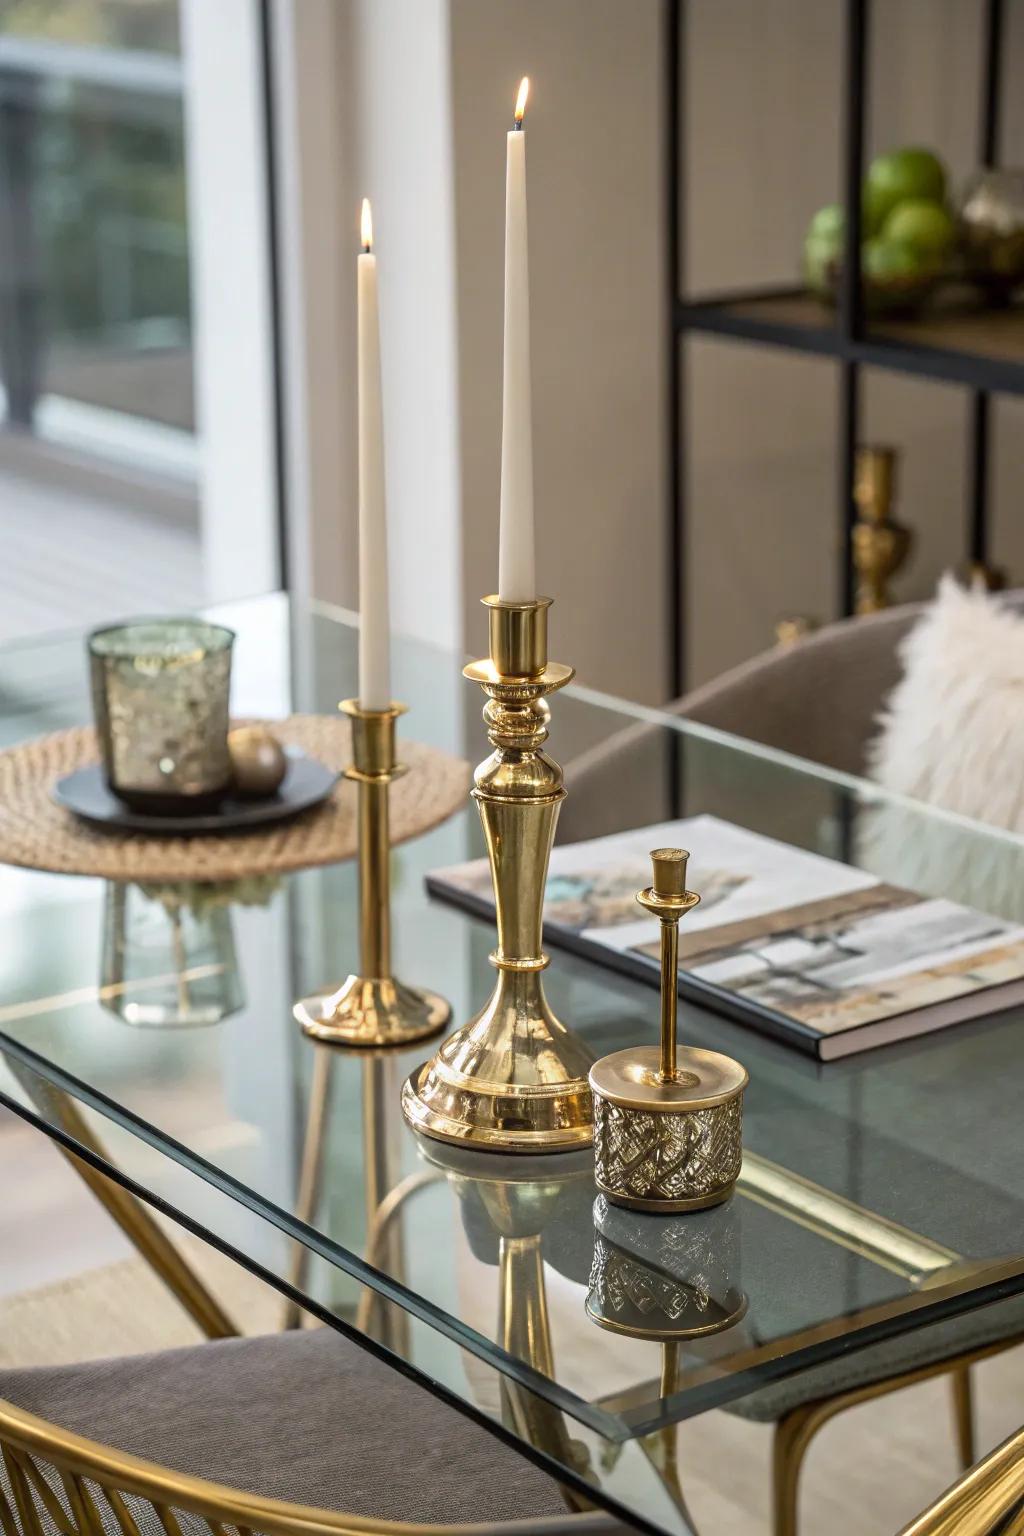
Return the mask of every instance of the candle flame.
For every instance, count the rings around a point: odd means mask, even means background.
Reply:
[[[365,198],[362,201],[360,227],[362,245],[365,252],[369,252],[372,248],[373,238],[371,206],[369,200]]]
[[[529,77],[523,77],[520,83],[514,111],[514,121],[516,129],[521,129],[523,121],[529,90]]]

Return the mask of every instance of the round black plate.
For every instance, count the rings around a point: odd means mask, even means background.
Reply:
[[[174,835],[205,833],[220,833],[273,823],[293,816],[322,802],[336,783],[339,774],[309,757],[289,754],[288,768],[281,786],[273,796],[261,799],[242,799],[227,795],[216,809],[199,814],[154,815],[129,808],[108,790],[101,766],[94,765],[78,770],[58,781],[53,788],[53,798],[61,805],[90,822],[115,830]]]

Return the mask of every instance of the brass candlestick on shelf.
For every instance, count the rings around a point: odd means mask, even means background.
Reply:
[[[854,489],[854,497],[858,510],[858,518],[851,532],[851,552],[858,579],[855,601],[855,611],[859,616],[880,611],[890,606],[889,580],[904,564],[912,546],[912,534],[891,516],[895,482],[896,450],[889,447],[862,447],[857,450]]]
[[[435,1057],[411,1075],[403,1088],[403,1111],[412,1127],[438,1139],[501,1151],[546,1152],[587,1145],[592,1139],[592,1103],[586,1074],[593,1058],[583,1043],[555,1017],[545,998],[541,974],[549,962],[541,947],[542,910],[547,867],[560,805],[565,795],[561,769],[542,749],[548,734],[549,709],[545,697],[571,680],[573,668],[547,661],[547,598],[516,604],[488,596],[490,657],[466,666],[464,676],[480,684],[488,698],[483,713],[494,752],[475,772],[473,789],[485,835],[495,894],[498,944],[490,959],[499,976],[486,1008],[442,1045]]]
[[[350,975],[338,989],[304,998],[294,1005],[293,1014],[307,1034],[321,1041],[368,1047],[401,1046],[436,1033],[450,1021],[451,1006],[437,994],[405,985],[392,976],[391,959],[389,784],[406,771],[395,756],[395,723],[405,706],[394,703],[384,710],[365,710],[353,699],[338,706],[352,721],[353,764],[344,774],[358,785],[359,839],[360,974]]]
[[[594,1097],[596,1185],[614,1203],[640,1210],[675,1211],[698,1209],[718,1204],[731,1193],[741,1166],[742,1099],[749,1076],[740,1064],[724,1054],[692,1047],[676,1048],[679,918],[698,904],[700,896],[686,889],[687,851],[667,847],[652,851],[653,884],[636,895],[638,902],[661,921],[661,1047],[631,1047],[600,1059],[589,1073]]]

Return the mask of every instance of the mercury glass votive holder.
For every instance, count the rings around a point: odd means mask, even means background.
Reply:
[[[230,677],[234,632],[226,627],[194,619],[139,620],[95,631],[89,638],[90,673],[96,729],[107,783],[113,793],[132,807],[157,813],[196,812],[215,807],[232,782],[228,745]]]

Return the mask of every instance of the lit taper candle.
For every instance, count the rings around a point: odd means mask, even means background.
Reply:
[[[507,138],[502,445],[501,467],[498,597],[507,602],[531,602],[536,596],[530,345],[530,322],[524,115],[529,83],[525,76],[520,85],[514,111],[514,125]]]
[[[385,477],[382,408],[377,263],[372,247],[372,220],[369,200],[363,199],[361,214],[361,250],[357,262],[358,335],[358,446],[360,639],[359,644],[359,703],[364,710],[383,710],[390,705],[389,608]]]

